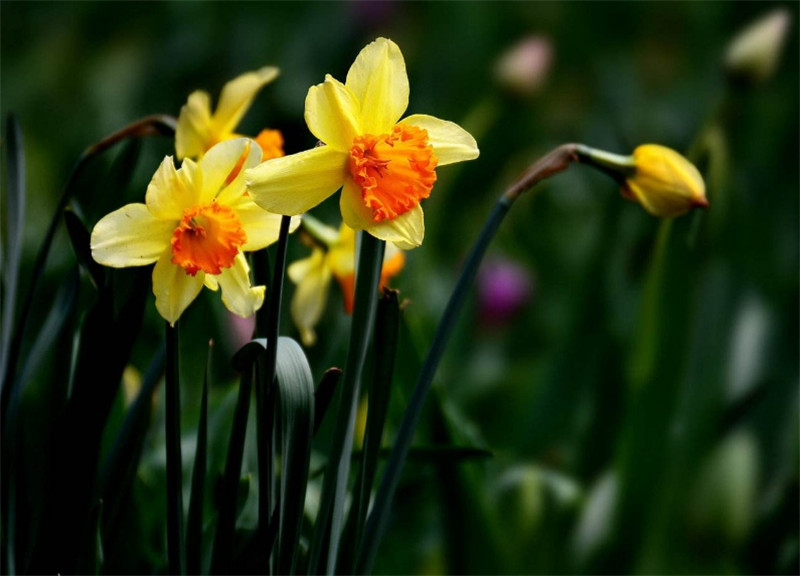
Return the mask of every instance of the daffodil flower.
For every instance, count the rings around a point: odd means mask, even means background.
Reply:
[[[281,217],[264,211],[255,204],[246,192],[243,171],[261,162],[261,150],[253,141],[246,139],[227,140],[211,148],[198,163],[186,158],[177,170],[171,156],[165,158],[154,175],[146,191],[145,204],[137,203],[127,205],[102,218],[91,232],[92,257],[101,264],[116,268],[155,264],[152,277],[157,310],[172,326],[205,286],[214,291],[221,289],[223,302],[230,311],[241,317],[249,317],[263,305],[265,286],[251,286],[248,265],[243,253],[263,248],[276,241],[279,235]],[[292,230],[300,223],[297,218],[292,224]]]
[[[309,257],[292,263],[287,270],[287,275],[297,286],[291,304],[291,315],[300,333],[303,343],[307,346],[313,345],[316,340],[315,327],[321,316],[327,301],[331,278],[337,279],[342,291],[345,311],[349,314],[353,312],[354,298],[356,248],[356,234],[354,230],[343,223],[338,231],[307,216],[304,220],[305,229],[314,237],[315,244]],[[386,285],[390,279],[401,271],[405,262],[404,252],[390,244],[386,244],[380,282],[381,287]]]
[[[255,96],[262,87],[276,78],[280,71],[274,67],[265,67],[253,72],[248,72],[227,83],[222,90],[217,108],[212,115],[210,94],[199,89],[190,95],[187,102],[181,109],[175,136],[176,155],[179,160],[186,158],[198,159],[217,143],[230,139],[243,137],[234,131],[244,115],[250,107]],[[261,147],[263,152],[262,160],[283,156],[283,138],[278,130],[264,130],[255,139]]]
[[[403,56],[396,43],[380,37],[362,50],[349,70],[344,84],[328,75],[323,83],[310,88],[305,102],[305,118],[310,131],[325,145],[296,154],[272,160],[246,172],[247,187],[256,203],[272,212],[287,215],[298,215],[314,207],[341,188],[340,208],[344,222],[354,230],[364,230],[376,237],[393,243],[405,250],[421,245],[424,235],[424,217],[420,201],[429,197],[437,177],[435,169],[439,166],[475,158],[480,155],[474,138],[456,124],[426,115],[412,115],[400,120],[408,105],[409,87]]]

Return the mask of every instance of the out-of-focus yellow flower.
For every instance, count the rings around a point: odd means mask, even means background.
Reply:
[[[353,312],[356,251],[356,232],[343,223],[338,231],[307,216],[303,219],[305,228],[314,239],[315,244],[309,257],[292,263],[287,270],[288,277],[297,285],[291,305],[291,315],[300,333],[303,343],[307,346],[313,345],[317,339],[314,329],[320,318],[326,304],[331,277],[336,279],[342,290],[345,311],[349,314]],[[390,279],[401,271],[405,262],[404,252],[390,244],[386,244],[380,282],[381,287],[386,285]]]
[[[683,156],[670,148],[653,144],[638,146],[634,151],[633,156],[635,171],[627,178],[621,189],[623,196],[639,203],[652,215],[660,217],[674,217],[685,213],[694,207],[708,207],[708,202],[705,196],[705,185],[702,177],[696,167]]]
[[[735,37],[727,49],[725,59],[725,66],[729,74],[734,80],[741,81],[751,84],[762,82],[771,76],[777,66],[782,48],[788,32],[791,21],[789,11],[782,7],[774,10],[752,23]]]
[[[456,124],[425,115],[413,115],[400,120],[408,105],[409,87],[403,56],[396,44],[386,38],[379,38],[362,50],[349,70],[344,84],[328,75],[323,83],[310,88],[305,102],[305,118],[310,131],[325,145],[300,153],[272,160],[246,172],[247,186],[257,204],[272,212],[288,215],[302,214],[342,188],[340,206],[344,223],[356,230],[364,230],[375,237],[391,242],[406,250],[421,245],[424,235],[424,215],[419,201],[429,197],[435,180],[437,166],[477,158],[479,151],[473,137]]]
[[[164,159],[147,188],[145,203],[129,204],[102,218],[91,232],[92,257],[101,264],[117,268],[155,264],[152,277],[157,310],[172,326],[204,286],[215,291],[221,287],[223,304],[241,318],[250,316],[263,305],[265,287],[250,285],[249,267],[242,252],[261,249],[276,241],[279,235],[281,217],[258,208],[246,192],[243,171],[261,162],[261,149],[251,140],[242,138],[223,142],[210,149],[198,163],[186,158],[177,171],[170,155]],[[300,223],[297,218],[292,224],[292,230]]]
[[[671,149],[657,144],[646,144],[636,148],[631,156],[623,156],[595,149],[582,145],[576,145],[575,150],[580,161],[603,171],[620,183],[623,197],[637,202],[651,214],[658,217],[674,217],[685,213],[694,207],[708,207],[708,202],[705,195],[705,186],[702,176],[694,165],[682,155]]]
[[[246,73],[229,82],[223,87],[216,110],[211,114],[210,94],[199,89],[190,95],[187,102],[181,109],[175,136],[176,154],[179,160],[186,158],[199,159],[218,142],[243,137],[235,132],[236,127],[250,106],[256,94],[262,87],[276,78],[280,71],[274,67],[264,67],[257,71]],[[262,160],[283,156],[283,140],[279,131],[267,131],[261,133],[256,139],[263,151]]]

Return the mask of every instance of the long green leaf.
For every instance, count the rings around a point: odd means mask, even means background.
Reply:
[[[281,574],[293,574],[301,531],[309,468],[314,420],[314,389],[313,380],[306,356],[299,344],[290,338],[281,337],[278,342],[277,377],[280,412],[281,434],[280,442],[281,448],[280,512],[279,519],[277,572]]]
[[[79,263],[87,272],[95,288],[98,289],[104,285],[106,273],[104,268],[93,259],[91,255],[90,238],[90,233],[78,215],[70,209],[64,210],[64,219],[69,238]]]
[[[348,480],[360,380],[373,327],[378,295],[378,287],[385,243],[366,233],[362,233],[357,273],[354,311],[339,408],[327,470],[324,478],[320,506],[312,544],[309,571],[333,573],[337,560]]]
[[[192,574],[201,574],[202,558],[203,509],[206,479],[207,445],[208,393],[209,366],[211,354],[211,345],[209,349],[204,378],[198,426],[194,465],[193,469],[189,509],[187,521],[186,542],[187,573]]]
[[[315,391],[315,398],[314,402],[315,406],[314,423],[314,436],[318,432],[331,401],[342,374],[342,370],[333,366],[325,372],[320,382]]]
[[[186,574],[186,565],[184,531],[181,438],[179,358],[179,336],[178,327],[166,324],[166,349],[165,416],[167,485],[167,550],[170,574]]]
[[[4,272],[3,279],[2,324],[0,328],[0,378],[7,374],[7,367],[14,323],[16,316],[16,302],[24,231],[26,199],[25,157],[23,140],[20,127],[14,115],[9,115],[6,124],[6,221],[5,225],[6,233],[5,241],[6,259],[4,263],[2,248],[0,248],[0,261],[3,265]],[[5,380],[12,378],[10,374],[2,379],[2,398],[10,393],[10,382]],[[5,413],[6,401],[2,401],[3,413]]]

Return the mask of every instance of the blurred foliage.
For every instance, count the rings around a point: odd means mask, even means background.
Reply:
[[[623,154],[648,141],[692,153],[706,178],[711,209],[665,224],[619,198],[612,181],[579,166],[547,182],[535,196],[520,199],[490,249],[489,257],[514,261],[529,272],[533,286],[530,298],[500,324],[482,316],[478,293],[444,359],[418,442],[484,447],[495,457],[461,463],[411,459],[396,499],[392,524],[375,566],[378,573],[798,573],[798,219],[799,97],[797,29],[792,29],[775,76],[755,88],[728,85],[722,66],[725,48],[736,32],[769,9],[772,3],[429,3],[365,2],[253,3],[249,2],[157,3],[3,2],[0,26],[0,112],[16,114],[24,134],[28,197],[20,291],[25,294],[36,252],[71,167],[84,147],[136,119],[154,113],[177,114],[192,89],[212,92],[241,72],[272,64],[281,67],[281,77],[262,91],[240,128],[253,135],[266,126],[282,129],[290,154],[315,144],[302,119],[306,90],[330,73],[341,79],[357,51],[377,35],[391,37],[403,50],[412,87],[409,113],[421,110],[460,123],[474,134],[482,151],[479,160],[440,171],[434,194],[426,203],[427,231],[425,246],[408,254],[408,265],[393,285],[408,302],[404,309],[388,422],[396,427],[461,262],[498,194],[535,158],[557,145],[572,140]],[[230,356],[249,338],[247,327],[229,318],[216,299],[204,293],[185,315],[181,338],[185,482],[188,491],[208,339],[214,338],[208,428],[208,486],[220,482],[236,395]],[[159,390],[138,469],[103,548],[104,573],[165,571],[163,390]],[[96,159],[82,177],[72,208],[90,228],[102,214],[129,202],[139,201],[159,160],[174,149],[169,139],[151,138]],[[21,465],[29,472],[24,527],[36,529],[37,496],[51,472],[40,468],[42,448],[53,445],[55,410],[44,385],[72,353],[72,341],[53,335],[54,343],[34,369],[20,401],[21,414],[42,424],[25,432]],[[513,93],[495,80],[495,64],[516,42],[534,33],[548,40],[553,56],[545,82],[533,93]],[[343,365],[347,325],[339,294],[332,290],[317,346],[307,351],[316,383],[330,365]],[[30,324],[43,325],[53,295],[75,267],[76,258],[62,229],[50,258]],[[130,359],[141,374],[161,347],[161,325],[150,296]],[[121,388],[114,399],[99,450],[106,455],[131,403]],[[255,431],[249,427],[242,476],[256,472]],[[238,526],[253,528],[256,502],[243,501]],[[337,226],[336,200],[317,211],[322,220]],[[327,417],[314,444],[321,455],[333,423]],[[117,286],[135,283],[135,271],[113,271]],[[299,242],[290,242],[289,261],[307,254]],[[297,336],[285,313],[281,333]],[[311,484],[308,505],[312,510],[320,485]],[[37,350],[29,333],[22,351]],[[84,278],[77,298],[88,299]]]

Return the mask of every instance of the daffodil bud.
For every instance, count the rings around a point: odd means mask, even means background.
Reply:
[[[705,196],[705,185],[702,177],[696,167],[682,155],[669,148],[654,144],[646,144],[636,148],[631,156],[623,156],[609,153],[580,145],[576,146],[576,155],[580,161],[603,171],[620,183],[622,196],[635,201],[651,214],[658,217],[674,217],[685,213],[694,207],[708,207],[708,202]]]
[[[784,8],[778,8],[752,23],[736,36],[728,47],[725,58],[725,67],[732,80],[748,84],[754,84],[762,82],[769,78],[776,68],[782,48],[786,38],[790,23],[789,11]]]

